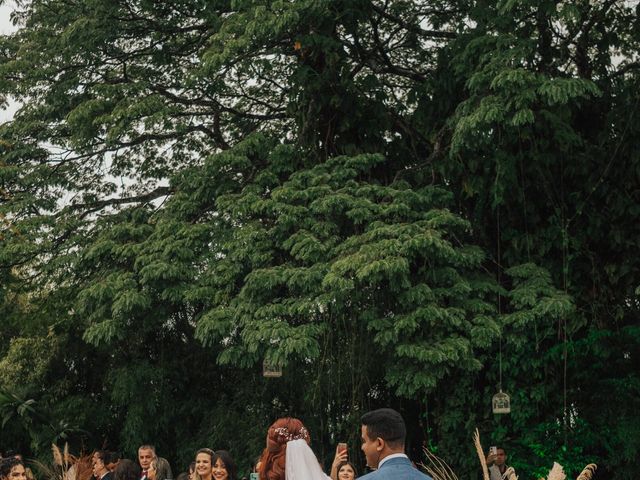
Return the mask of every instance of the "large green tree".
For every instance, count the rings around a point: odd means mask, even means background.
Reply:
[[[477,424],[488,442],[508,445],[511,460],[524,477],[541,473],[558,459],[571,473],[593,460],[613,479],[633,478],[640,449],[637,360],[640,346],[637,249],[640,230],[638,6],[626,1],[294,1],[84,1],[36,0],[17,4],[18,32],[0,39],[0,97],[18,99],[22,105],[13,121],[0,126],[0,311],[3,315],[3,387],[38,401],[57,422],[69,420],[91,433],[90,442],[133,451],[138,443],[152,441],[173,460],[185,463],[200,445],[230,448],[245,466],[260,450],[265,427],[278,414],[298,414],[309,424],[319,453],[328,462],[332,444],[346,437],[355,448],[359,415],[368,408],[390,404],[402,410],[410,424],[409,449],[416,456],[424,444],[437,449],[466,479],[477,474],[469,436]],[[499,384],[513,396],[513,414],[494,418],[488,404]],[[283,367],[284,378],[269,381],[259,377],[263,361]],[[25,437],[17,430],[3,442]],[[37,357],[38,369],[25,369]]]

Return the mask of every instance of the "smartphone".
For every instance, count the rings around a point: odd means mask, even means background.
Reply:
[[[497,447],[495,446],[491,446],[490,449],[490,454],[497,455]]]
[[[342,452],[347,451],[347,443],[341,442],[339,442],[337,447],[339,452]]]

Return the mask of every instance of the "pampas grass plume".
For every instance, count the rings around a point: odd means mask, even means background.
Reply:
[[[482,468],[483,476],[484,480],[490,480],[488,469],[486,462],[486,460],[482,446],[480,440],[479,432],[477,427],[474,434],[474,442],[479,459]]]
[[[54,465],[62,467],[64,464],[63,457],[62,453],[60,449],[56,444],[52,444],[51,448],[52,448],[53,459]]]
[[[76,465],[75,480],[90,480],[93,478],[92,455],[88,454],[82,456],[78,458],[75,464]]]
[[[458,478],[451,468],[441,459],[426,448],[422,448],[429,462],[429,466],[423,463],[420,464],[431,477],[435,480],[458,480]]]
[[[597,468],[597,464],[588,464],[582,471],[578,477],[577,476],[577,480],[591,480],[594,473]]]
[[[69,467],[70,461],[69,449],[68,442],[65,442],[63,454],[63,464],[65,472],[65,474]]]
[[[562,465],[561,465],[556,462],[554,462],[554,464],[547,477],[547,480],[565,480],[566,478],[566,474],[564,473]]]

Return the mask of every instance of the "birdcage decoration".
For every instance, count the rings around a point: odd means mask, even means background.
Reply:
[[[263,377],[270,378],[277,378],[282,376],[282,368],[279,364],[271,363],[266,358],[263,362]]]
[[[509,414],[511,410],[510,403],[510,399],[509,395],[505,393],[500,389],[499,392],[494,395],[492,399],[492,409],[494,414]]]

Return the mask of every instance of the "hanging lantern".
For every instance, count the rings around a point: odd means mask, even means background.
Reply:
[[[492,409],[494,414],[507,414],[511,412],[510,405],[510,399],[509,395],[505,393],[500,389],[498,393],[493,396],[492,401]]]
[[[282,370],[281,366],[269,362],[265,359],[263,362],[263,377],[272,378],[277,378],[282,376]]]

